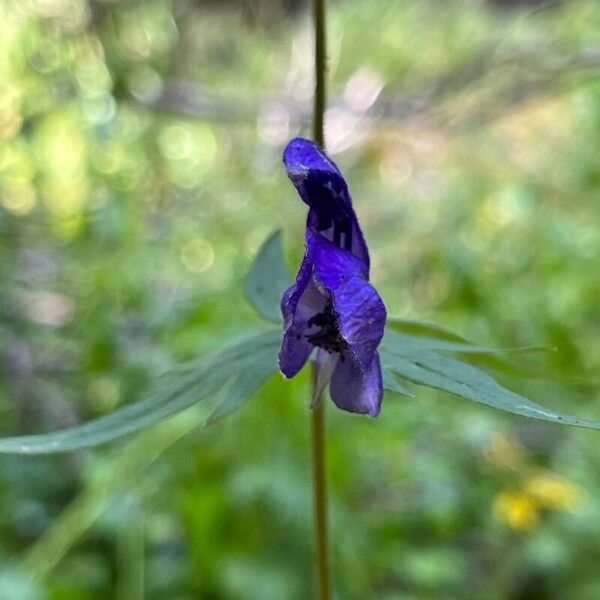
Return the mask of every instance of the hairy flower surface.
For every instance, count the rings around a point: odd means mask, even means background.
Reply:
[[[283,158],[287,173],[302,199],[309,207],[305,237],[305,253],[294,283],[283,295],[281,305],[284,322],[284,333],[278,361],[282,372],[288,379],[297,374],[317,347],[317,397],[329,381],[331,398],[338,407],[347,411],[378,416],[383,395],[381,367],[377,349],[383,335],[386,318],[385,306],[374,287],[369,282],[369,253],[354,211],[347,185],[338,168],[322,149],[309,140],[295,137],[286,147]]]

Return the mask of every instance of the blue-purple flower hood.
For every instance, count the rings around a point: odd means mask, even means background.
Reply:
[[[281,305],[284,322],[284,334],[279,356],[279,365],[285,377],[292,377],[303,367],[313,350],[317,348],[318,381],[323,385],[330,379],[330,394],[335,404],[344,410],[375,416],[379,414],[383,393],[381,368],[377,348],[383,336],[386,317],[385,307],[374,287],[368,282],[370,263],[368,250],[354,211],[346,182],[337,167],[316,144],[306,139],[296,138],[290,141],[282,158],[288,174],[302,199],[309,207],[305,238],[306,250],[294,283],[283,295]]]

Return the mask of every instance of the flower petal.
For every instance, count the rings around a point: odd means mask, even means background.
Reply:
[[[382,300],[375,289],[366,279],[363,262],[349,252],[339,248],[321,236],[307,232],[308,248],[313,261],[313,265],[316,282],[332,300],[334,310],[338,318],[338,324],[341,336],[348,344],[351,351],[364,369],[368,367],[383,336],[386,317],[386,310]]]
[[[354,277],[336,289],[332,297],[334,310],[337,314],[339,330],[342,337],[347,343],[350,351],[354,356],[363,370],[370,366],[379,344],[383,337],[386,318],[386,310],[382,300],[373,286],[363,279]]]
[[[279,354],[278,362],[281,371],[286,378],[292,378],[300,371],[307,361],[315,347],[299,332],[303,330],[299,327],[285,332]]]
[[[313,268],[312,259],[307,248],[296,277],[294,284],[283,293],[281,303],[281,311],[283,316],[284,326],[284,331],[288,329],[291,325],[299,302],[311,280]]]
[[[287,145],[284,151],[283,159],[288,175],[293,182],[296,179],[302,179],[311,171],[329,175],[338,178],[343,181],[343,176],[333,161],[327,157],[323,150],[310,140],[302,138],[293,138]]]
[[[283,159],[288,175],[302,199],[310,208],[308,219],[308,227],[314,231],[319,233],[337,245],[351,252],[364,263],[367,274],[369,269],[369,257],[368,250],[354,211],[346,182],[334,162],[326,156],[322,149],[311,141],[301,138],[295,138],[289,142],[284,152]]]
[[[366,414],[375,417],[379,414],[383,395],[383,389],[381,369],[379,357],[376,352],[368,369],[363,370],[352,355],[347,355],[344,361],[339,360],[333,374],[330,385],[330,394],[333,401],[340,409],[355,413]]]
[[[313,394],[310,407],[312,408],[316,408],[322,400],[322,393],[332,377],[333,372],[339,359],[339,355],[330,353],[322,349],[318,349],[316,360],[316,380],[313,389]]]
[[[338,247],[334,243],[319,235],[307,230],[307,244],[313,263],[315,275],[320,285],[332,292],[352,277],[369,278],[364,262],[351,253]]]
[[[294,283],[282,296],[281,309],[284,321],[284,332],[282,344],[279,354],[279,365],[282,372],[286,377],[290,378],[297,374],[307,361],[314,347],[306,338],[309,319],[315,314],[323,311],[327,299],[317,288],[312,278],[313,266],[309,247],[306,252]]]

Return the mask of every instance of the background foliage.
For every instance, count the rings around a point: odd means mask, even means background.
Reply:
[[[258,320],[243,298],[243,277],[258,246],[273,229],[283,226],[291,264],[300,255],[304,213],[279,164],[281,148],[292,135],[307,132],[312,81],[310,21],[303,2],[206,3],[181,0],[4,0],[0,5],[0,423],[4,435],[52,430],[100,416],[147,394],[151,380],[181,361],[203,355]],[[331,4],[329,147],[347,175],[373,255],[373,278],[394,315],[437,322],[487,346],[543,345],[557,350],[530,357],[514,356],[510,384],[539,402],[570,413],[599,418],[600,356],[600,211],[600,152],[599,13],[593,0],[524,7],[478,2],[348,0]],[[208,429],[197,429],[208,410],[200,406],[114,446],[53,457],[0,457],[0,598],[34,600],[173,598],[306,598],[311,591],[310,500],[305,376],[288,383],[275,377],[240,413]],[[596,598],[600,527],[598,439],[595,433],[530,422],[419,388],[414,399],[387,394],[381,418],[375,421],[330,411],[330,456],[336,586],[340,598]]]

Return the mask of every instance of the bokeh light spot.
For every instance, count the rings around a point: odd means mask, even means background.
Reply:
[[[185,243],[181,250],[181,259],[186,269],[194,273],[201,273],[207,271],[214,263],[215,254],[212,245],[203,239],[198,238]]]

